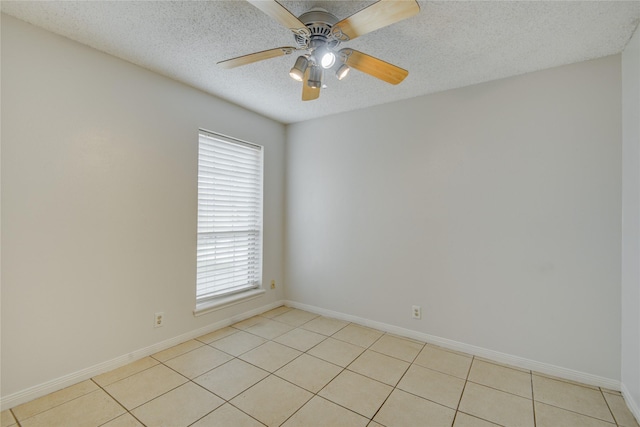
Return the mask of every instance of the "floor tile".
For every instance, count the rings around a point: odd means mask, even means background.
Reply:
[[[413,364],[408,370],[400,382],[397,387],[400,389],[448,407],[454,409],[458,407],[465,383],[462,379]]]
[[[3,427],[10,427],[16,425],[16,421],[13,415],[10,410],[5,410],[0,413],[0,426]]]
[[[365,349],[361,347],[348,343],[331,338],[328,338],[308,351],[307,353],[340,366],[345,367],[358,357]]]
[[[532,391],[531,374],[503,366],[474,359],[469,375],[468,380],[480,384],[524,397],[530,399],[532,398]]]
[[[320,397],[315,396],[282,425],[284,427],[324,427],[328,426],[335,427],[366,427],[370,420]]]
[[[266,339],[241,331],[237,332],[237,333],[215,341],[210,344],[211,346],[234,356],[238,356],[266,342]]]
[[[367,350],[363,353],[346,368],[350,370],[392,386],[396,386],[402,375],[406,372],[410,365],[409,363],[371,350]]]
[[[453,426],[454,427],[500,427],[499,425],[490,422],[461,412],[457,412]]]
[[[264,427],[264,425],[248,415],[234,407],[228,403],[226,403],[211,413],[192,425],[191,427]]]
[[[288,324],[295,327],[298,327],[319,316],[318,315],[305,311],[296,309],[292,309],[284,313],[273,318],[274,320]]]
[[[272,318],[285,313],[291,310],[291,308],[285,306],[281,306],[274,309],[268,311],[264,313],[260,314],[260,316],[267,318]]]
[[[502,425],[509,427],[534,427],[533,409],[533,405],[531,400],[473,383],[467,382],[459,407],[459,411]]]
[[[349,322],[343,321],[336,319],[324,317],[317,317],[301,326],[301,328],[314,332],[327,336],[332,335],[349,324]]]
[[[630,411],[624,399],[621,394],[614,394],[607,392],[603,393],[603,394],[614,417],[617,424],[621,427],[640,427],[633,415]]]
[[[258,367],[268,371],[273,372],[285,365],[300,355],[300,351],[291,348],[275,342],[269,341],[262,345],[239,356],[239,358]]]
[[[250,327],[263,320],[265,318],[258,316],[254,316],[238,322],[232,325],[232,327],[237,329],[244,330],[245,330]]]
[[[102,425],[101,427],[145,427],[141,423],[128,413],[126,413]]]
[[[190,340],[175,346],[152,355],[153,358],[161,362],[164,362],[175,357],[193,350],[204,345],[203,343],[196,340]]]
[[[580,386],[566,382],[553,379],[537,375],[533,375],[533,391],[535,400],[544,403],[603,420],[609,422],[615,422],[600,390]]]
[[[374,420],[386,426],[410,426],[433,427],[446,427],[451,426],[454,418],[455,411],[445,407],[397,389],[395,389],[375,416]]]
[[[315,346],[326,338],[326,336],[300,328],[296,328],[280,336],[273,341],[277,342],[304,352]]]
[[[341,372],[343,368],[307,354],[303,354],[275,372],[276,375],[305,389],[313,393],[317,393],[321,389]]]
[[[205,345],[194,350],[176,357],[165,362],[165,365],[175,370],[179,373],[189,378],[194,378],[232,359],[230,355],[212,347]]]
[[[583,387],[592,389],[598,391],[600,391],[600,387],[595,386],[587,384],[581,383],[571,380],[558,377],[542,373],[535,372],[535,375],[549,379],[563,382]]]
[[[332,338],[333,338],[366,348],[370,346],[381,337],[384,333],[373,329],[353,324],[350,324],[333,334]]]
[[[310,399],[313,395],[305,390],[277,377],[271,375],[231,400],[230,403],[259,421],[269,426],[279,426]]]
[[[582,384],[506,365],[339,320],[323,317],[304,311],[283,306],[201,336],[33,401],[2,412],[0,427],[78,425],[109,427],[178,426],[207,427],[310,426],[314,425],[385,427],[397,425],[451,427],[509,427],[513,426],[542,427],[638,427],[620,392]]]
[[[424,367],[430,368],[459,378],[466,379],[472,362],[472,357],[443,349],[442,348],[427,344],[416,358],[414,363]]]
[[[323,397],[329,400],[368,418],[372,418],[394,388],[387,385],[352,372],[345,370],[319,392],[319,396]]]
[[[229,400],[269,375],[269,373],[257,367],[238,359],[234,359],[194,379],[194,381],[224,399]]]
[[[34,416],[20,421],[20,425],[24,427],[77,426],[98,426],[107,422],[125,413],[124,409],[104,391],[100,389],[64,403],[46,411],[41,412]]]
[[[102,387],[104,387],[115,382],[156,365],[160,362],[150,357],[146,357],[116,369],[92,378],[94,382],[95,382]]]
[[[13,413],[17,419],[19,421],[50,409],[69,401],[99,389],[99,388],[94,382],[87,380],[55,392],[18,406],[12,409]]]
[[[519,371],[526,373],[531,373],[531,370],[515,366],[516,365],[510,365],[501,363],[490,359],[477,356],[474,356],[474,360],[484,361],[482,362],[491,363],[500,366]]]
[[[268,319],[263,319],[263,320],[248,328],[245,331],[262,337],[271,340],[292,330],[294,327],[290,325],[284,323],[278,322]]]
[[[238,332],[238,329],[230,327],[224,327],[226,328],[219,329],[204,335],[197,338],[198,341],[208,344],[212,343],[212,342]]]
[[[370,349],[386,355],[400,359],[408,362],[412,362],[422,349],[424,345],[416,342],[389,335],[384,335],[371,346]]]
[[[164,365],[158,365],[128,377],[105,387],[106,391],[125,407],[130,410],[155,398],[188,381],[185,377],[177,373]]]
[[[188,382],[133,410],[132,414],[146,425],[157,427],[185,427],[195,422],[225,402],[210,392],[191,382]]]
[[[559,426],[568,427],[614,427],[615,424],[606,422],[598,419],[566,410],[542,403],[536,401],[535,405],[536,427],[555,427]]]
[[[421,340],[412,338],[405,336],[400,335],[389,332],[386,332],[385,335],[389,335],[388,336],[402,339],[413,342],[422,346],[423,346],[427,343]]]

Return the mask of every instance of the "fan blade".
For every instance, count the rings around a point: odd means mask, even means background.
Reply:
[[[420,8],[418,4],[415,0],[381,0],[368,7],[335,24],[332,29],[332,36],[336,39],[343,41],[351,40],[362,35],[395,23],[415,15],[419,12]]]
[[[389,83],[396,85],[403,81],[408,76],[408,71],[379,59],[361,52],[348,48],[340,49],[339,53],[345,64],[360,71]]]
[[[276,1],[274,0],[247,0],[247,1],[278,22],[295,33],[302,35],[311,35],[305,24],[302,22],[288,10]]]
[[[308,86],[308,82],[310,71],[308,67],[305,72],[304,77],[302,84],[303,84],[302,95],[302,100],[305,101],[313,100],[318,98],[320,94],[320,88],[312,88]]]
[[[258,52],[234,58],[218,62],[217,65],[223,68],[228,69],[268,59],[290,54],[298,48],[290,47],[280,47],[272,49]]]

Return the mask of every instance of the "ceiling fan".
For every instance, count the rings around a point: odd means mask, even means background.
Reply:
[[[303,82],[302,101],[317,99],[323,86],[323,76],[325,71],[332,71],[339,80],[344,79],[351,67],[391,84],[399,84],[408,75],[408,71],[367,54],[348,48],[337,49],[341,43],[416,15],[419,11],[419,6],[415,0],[381,0],[340,21],[333,15],[321,8],[314,8],[297,17],[275,0],[246,0],[293,32],[295,40],[295,46],[280,47],[250,54],[218,62],[222,68],[233,68],[268,59],[291,54],[297,50],[306,52],[297,58],[290,72],[291,78]]]

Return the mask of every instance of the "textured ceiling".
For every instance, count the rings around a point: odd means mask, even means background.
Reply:
[[[346,79],[339,81],[329,74],[325,78],[326,87],[318,100],[301,102],[301,84],[287,75],[297,55],[289,55],[227,70],[215,66],[218,61],[276,47],[294,45],[293,36],[289,31],[244,0],[222,1],[4,1],[0,3],[2,12],[175,79],[284,123],[290,123],[450,89],[621,52],[634,31],[640,17],[640,1],[419,1],[421,11],[417,16],[362,36],[341,46],[354,48],[409,70],[409,76],[401,84],[394,86],[353,70]],[[370,1],[309,1],[280,1],[296,16],[316,6],[324,8],[342,20],[374,2]]]

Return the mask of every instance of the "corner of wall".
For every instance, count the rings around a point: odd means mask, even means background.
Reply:
[[[622,164],[622,219],[621,311],[621,387],[624,398],[637,420],[640,420],[640,244],[640,119],[640,46],[640,32],[637,28],[622,54]]]

